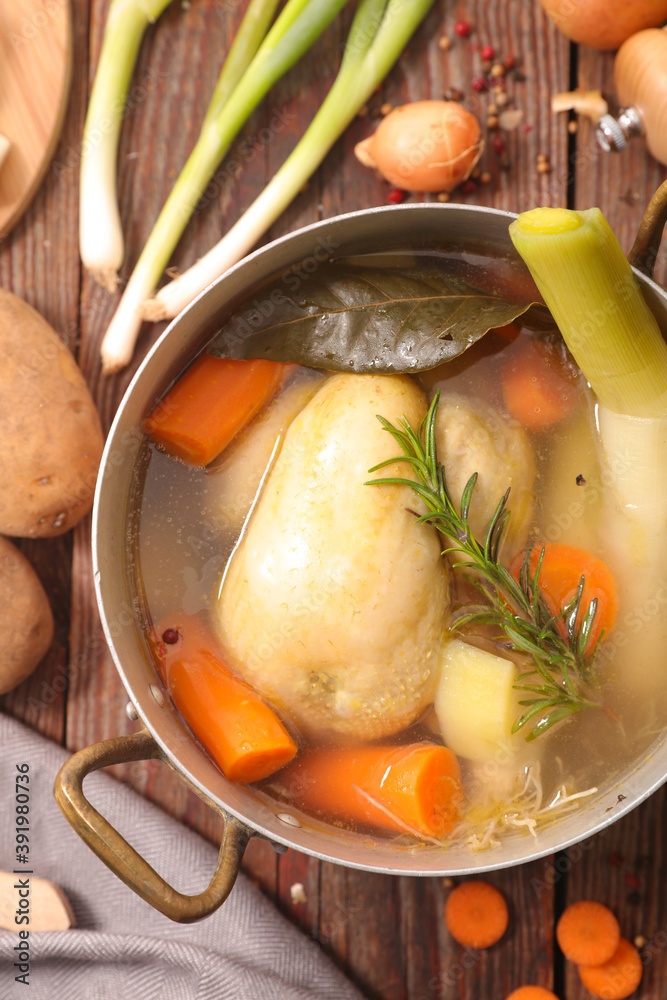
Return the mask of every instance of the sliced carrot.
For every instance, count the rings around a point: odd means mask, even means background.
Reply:
[[[214,652],[215,642],[202,623],[194,616],[176,615],[158,625],[150,641],[153,655],[176,707],[197,737],[228,778],[233,781],[254,782],[270,775],[294,758],[297,752],[296,744],[276,713],[252,688],[230,670]]]
[[[149,437],[170,454],[192,464],[206,466],[223,451],[244,426],[252,419],[274,394],[288,370],[293,366],[266,360],[238,360],[218,358],[204,353],[191,366],[169,391],[144,422],[143,427]]]
[[[529,985],[520,987],[509,994],[506,1000],[558,1000],[556,994],[549,990],[540,986]]]
[[[574,410],[579,394],[579,388],[574,373],[565,365],[558,350],[549,343],[530,337],[522,337],[516,343],[501,370],[501,383],[505,404],[509,412],[527,429],[541,431],[560,421]]]
[[[439,837],[451,830],[457,821],[462,797],[460,768],[455,755],[443,746],[425,742],[411,745],[395,746],[377,745],[331,750],[309,750],[281,773],[276,782],[276,788],[298,806],[312,812],[397,832]]]
[[[618,922],[613,913],[603,904],[590,900],[582,900],[567,907],[559,919],[556,928],[557,941],[566,958],[578,964],[594,966],[601,965],[609,960],[616,951],[620,938],[620,930]]]
[[[582,982],[588,991],[601,1000],[624,1000],[638,988],[642,975],[642,962],[639,953],[633,944],[622,937],[614,954],[606,963],[597,966],[579,965],[578,970]]]
[[[589,641],[587,645],[587,652],[591,652],[603,632],[607,635],[615,623],[618,607],[618,600],[616,584],[609,568],[604,562],[588,552],[575,547],[557,543],[548,543],[543,546],[537,545],[533,548],[530,563],[531,574],[535,574],[543,547],[544,555],[540,571],[538,583],[548,608],[553,615],[557,615],[575,598],[581,575],[586,576],[577,623],[579,626],[591,601],[596,598],[598,603]],[[515,560],[511,568],[512,575],[518,580],[523,558],[521,553]],[[557,625],[564,636],[567,631],[566,623],[561,619]]]
[[[491,947],[504,935],[508,924],[508,908],[503,896],[495,887],[479,879],[462,883],[452,890],[447,899],[445,909],[445,922],[454,939],[466,947],[481,949]]]

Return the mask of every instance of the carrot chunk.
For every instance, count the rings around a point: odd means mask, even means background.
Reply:
[[[557,942],[566,958],[578,964],[597,966],[606,962],[614,955],[620,940],[620,930],[618,922],[613,913],[603,904],[590,900],[583,900],[568,906],[559,919],[556,929]]]
[[[599,601],[586,652],[591,652],[604,630],[607,634],[614,625],[618,608],[617,588],[613,577],[607,565],[587,551],[559,543],[534,546],[531,556],[530,565],[531,574],[535,574],[542,549],[544,554],[538,583],[548,608],[553,615],[558,615],[576,595],[581,575],[586,576],[577,623],[579,627],[591,600],[595,598]],[[518,580],[523,558],[521,553],[511,567],[512,575]],[[557,625],[564,636],[567,630],[567,624],[561,619]]]
[[[549,343],[523,336],[516,344],[501,370],[501,383],[505,404],[510,414],[529,430],[541,431],[558,422],[571,413],[578,399],[579,389],[572,373],[566,366],[556,348]]]
[[[638,951],[631,942],[621,938],[614,954],[606,963],[597,966],[579,965],[578,970],[582,982],[588,991],[601,1000],[624,1000],[638,988],[642,975],[642,962]]]
[[[146,433],[152,440],[170,454],[194,465],[205,466],[223,451],[245,425],[252,419],[274,394],[291,365],[265,360],[239,360],[219,358],[205,353],[198,358],[169,391],[144,422],[143,426]]]
[[[192,616],[176,615],[157,626],[155,635],[150,642],[154,658],[176,707],[207,751],[230,780],[249,783],[267,777],[293,759],[297,752],[296,744],[276,713],[253,689],[237,676],[213,652],[216,643],[198,619]]]
[[[515,989],[505,1000],[558,1000],[558,997],[552,991],[542,987],[533,985],[528,985]]]
[[[310,750],[281,772],[276,782],[278,790],[306,810],[397,832],[438,837],[450,831],[458,819],[462,796],[459,764],[454,754],[443,746],[425,742],[404,746],[375,745],[333,750]]]
[[[465,882],[456,887],[448,896],[445,908],[445,922],[454,939],[464,946],[479,949],[487,948],[499,941],[508,927],[508,908],[503,895],[489,883],[479,880]]]

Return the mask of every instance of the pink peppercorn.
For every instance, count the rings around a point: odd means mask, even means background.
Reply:
[[[503,64],[505,69],[509,70],[513,69],[516,63],[516,59],[514,55],[507,55],[503,60]]]
[[[471,81],[471,85],[474,90],[478,92],[482,92],[487,90],[487,82],[483,77],[479,76],[474,76]]]
[[[498,135],[493,138],[492,143],[495,152],[499,155],[503,153],[505,149],[505,142],[502,136]]]
[[[526,123],[522,125],[522,131],[526,133],[528,133],[533,130],[533,125],[528,123]]]
[[[177,629],[173,628],[167,628],[162,635],[162,640],[167,644],[171,645],[177,643],[179,639],[179,633]]]
[[[455,25],[455,33],[460,37],[466,37],[470,35],[472,29],[470,23],[466,21],[457,21]]]
[[[387,193],[387,200],[391,203],[398,204],[404,201],[406,194],[404,190],[394,186],[389,186]]]
[[[641,883],[637,876],[629,872],[626,876],[626,882],[627,886],[631,889],[640,889]]]
[[[477,188],[476,182],[472,179],[467,179],[461,186],[461,192],[465,195],[472,194],[476,192]]]
[[[495,56],[495,51],[494,46],[488,45],[481,48],[481,57],[483,61],[492,61]]]

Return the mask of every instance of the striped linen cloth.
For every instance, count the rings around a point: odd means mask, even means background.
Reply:
[[[21,867],[16,861],[15,788],[16,764],[30,765],[30,870],[64,888],[75,912],[77,928],[62,932],[32,932],[29,936],[29,989],[14,977],[21,974],[16,966],[19,925],[14,931],[0,930],[0,999],[29,998],[33,1000],[245,1000],[362,1000],[361,996],[314,942],[301,933],[241,874],[227,901],[214,915],[196,924],[175,924],[150,907],[115,877],[76,835],[58,809],[52,794],[53,779],[68,753],[7,716],[0,714],[0,869],[12,872]],[[118,781],[99,773],[86,778],[87,797],[167,880],[186,893],[201,892],[210,878],[216,861],[216,849]]]

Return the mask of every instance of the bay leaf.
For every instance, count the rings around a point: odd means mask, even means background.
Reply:
[[[207,348],[212,355],[242,359],[258,358],[297,363],[328,370],[358,373],[389,373],[412,372],[429,369],[460,355],[492,328],[503,326],[523,315],[534,303],[514,301],[470,285],[458,277],[427,266],[408,268],[357,267],[336,264],[320,266],[316,274],[290,289],[290,273],[265,288],[228,321]]]

